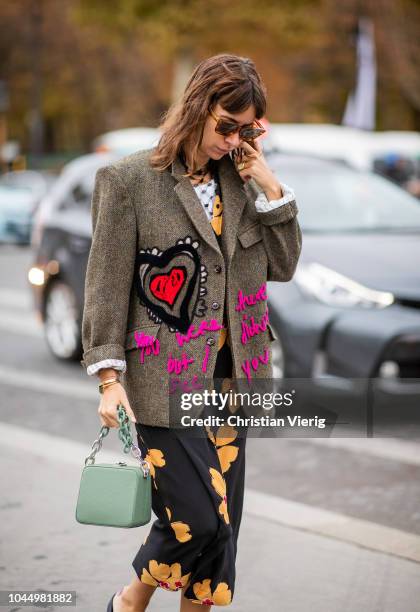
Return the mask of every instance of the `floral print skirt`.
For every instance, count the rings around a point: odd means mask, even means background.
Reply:
[[[242,513],[244,488],[246,433],[239,436],[237,430],[227,424],[219,427],[203,427],[202,437],[185,436],[185,429],[157,427],[136,423],[138,443],[151,467],[152,485],[152,508],[157,518],[152,524],[149,532],[134,559],[132,564],[140,580],[150,585],[172,591],[184,590],[184,596],[197,604],[222,606],[231,604],[234,592],[237,542]],[[218,352],[214,376],[217,388],[228,383],[232,374],[232,360],[229,346],[226,342]]]

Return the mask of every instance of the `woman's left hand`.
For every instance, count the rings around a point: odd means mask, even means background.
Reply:
[[[280,184],[272,171],[269,167],[265,159],[261,145],[258,140],[254,140],[257,150],[255,150],[248,142],[242,141],[240,147],[244,149],[244,154],[236,165],[237,170],[243,181],[253,178],[264,191],[268,199],[277,199],[282,197],[282,192]],[[243,168],[241,164],[244,164]]]

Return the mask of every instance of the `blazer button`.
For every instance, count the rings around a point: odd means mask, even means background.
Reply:
[[[218,264],[217,263],[214,267],[214,271],[218,273],[220,273],[222,270],[222,266]]]
[[[211,306],[212,309],[215,310],[219,309],[220,308],[220,304],[217,302],[213,302]]]
[[[214,345],[215,343],[215,339],[212,337],[208,337],[206,340],[206,344],[209,345]]]

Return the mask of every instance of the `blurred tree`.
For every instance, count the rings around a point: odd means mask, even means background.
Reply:
[[[347,95],[354,83],[355,65],[354,29],[359,15],[370,14],[374,20],[378,65],[378,129],[419,129],[420,79],[416,64],[419,44],[420,0],[292,0],[230,0],[114,0],[44,0],[37,2],[39,39],[34,51],[33,0],[0,3],[0,80],[6,82],[11,104],[7,113],[9,137],[18,139],[27,149],[35,131],[32,108],[38,109],[43,125],[45,150],[89,150],[93,137],[107,130],[142,125],[156,125],[171,101],[179,96],[193,67],[200,59],[219,52],[230,52],[252,57],[264,78],[269,94],[268,116],[271,121],[340,123]]]
[[[228,3],[224,0],[124,0],[115,0],[105,3],[101,0],[86,0],[79,5],[78,13],[81,20],[102,25],[106,30],[122,40],[132,35],[133,30],[173,64],[173,76],[171,94],[172,101],[179,97],[194,66],[201,57],[225,51],[240,53],[263,53],[267,56],[290,55],[300,50],[303,38],[308,46],[317,33],[317,16],[322,0],[284,0],[280,3],[276,0],[232,0]]]
[[[371,11],[377,24],[379,32],[377,43],[383,60],[384,68],[381,81],[383,90],[381,111],[382,121],[386,124],[392,123],[402,129],[415,129],[420,130],[420,72],[419,68],[420,46],[420,0],[370,0]]]
[[[6,81],[10,93],[9,134],[20,141],[27,150],[30,146],[33,116],[34,82],[42,94],[39,104],[45,127],[45,151],[63,150],[89,150],[92,139],[101,132],[122,127],[155,124],[157,115],[164,110],[167,101],[166,84],[171,74],[152,48],[145,49],[142,40],[133,36],[126,41],[122,50],[120,44],[94,26],[85,23],[82,28],[72,14],[79,0],[43,0],[39,26],[42,44],[38,54],[34,55],[33,24],[31,16],[32,0],[19,0],[15,3],[0,4],[0,78]],[[153,78],[157,72],[162,76],[162,80]]]
[[[321,53],[325,54],[321,65],[319,88],[323,115],[328,112],[324,105],[329,102],[331,121],[339,122],[348,92],[354,86],[356,58],[356,32],[358,17],[366,15],[372,18],[374,25],[378,79],[377,104],[377,129],[420,130],[420,73],[418,69],[418,60],[420,49],[420,0],[342,0],[338,3],[334,0],[324,0],[324,45]]]

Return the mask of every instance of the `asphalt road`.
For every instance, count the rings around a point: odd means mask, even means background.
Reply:
[[[231,610],[257,610],[280,609],[294,612],[311,608],[325,612],[341,609],[349,612],[403,609],[407,612],[420,612],[420,443],[398,439],[347,439],[341,440],[248,438],[247,443],[247,490],[238,563],[240,581]],[[40,324],[35,317],[26,273],[31,264],[31,248],[2,245],[0,249],[0,331],[1,335],[0,372],[1,399],[0,420],[2,498],[1,502],[0,588],[33,589],[35,577],[39,588],[74,588],[82,595],[77,610],[103,610],[108,597],[119,586],[113,579],[116,574],[109,570],[103,582],[97,574],[90,584],[86,579],[90,563],[98,565],[99,553],[114,547],[110,561],[120,554],[117,573],[119,579],[127,581],[133,548],[130,533],[99,528],[104,537],[93,537],[100,532],[78,525],[71,515],[75,500],[71,495],[66,497],[66,482],[72,482],[76,488],[85,457],[100,428],[96,381],[88,377],[80,364],[59,362],[48,353]],[[47,482],[52,482],[61,495],[57,507],[68,513],[63,521],[50,504],[44,507],[38,499],[37,486],[48,495]],[[161,592],[154,597],[150,610],[176,610],[173,594]],[[111,453],[120,453],[120,443],[114,429],[104,441],[104,448]],[[75,563],[71,548],[77,542],[79,562]],[[28,540],[28,522],[31,515],[35,526]],[[37,552],[37,542],[48,549],[47,554]],[[51,520],[45,520],[45,507],[51,514]],[[388,585],[392,575],[395,579],[392,588]],[[63,577],[71,575],[71,586]],[[29,609],[16,607],[9,610]]]

